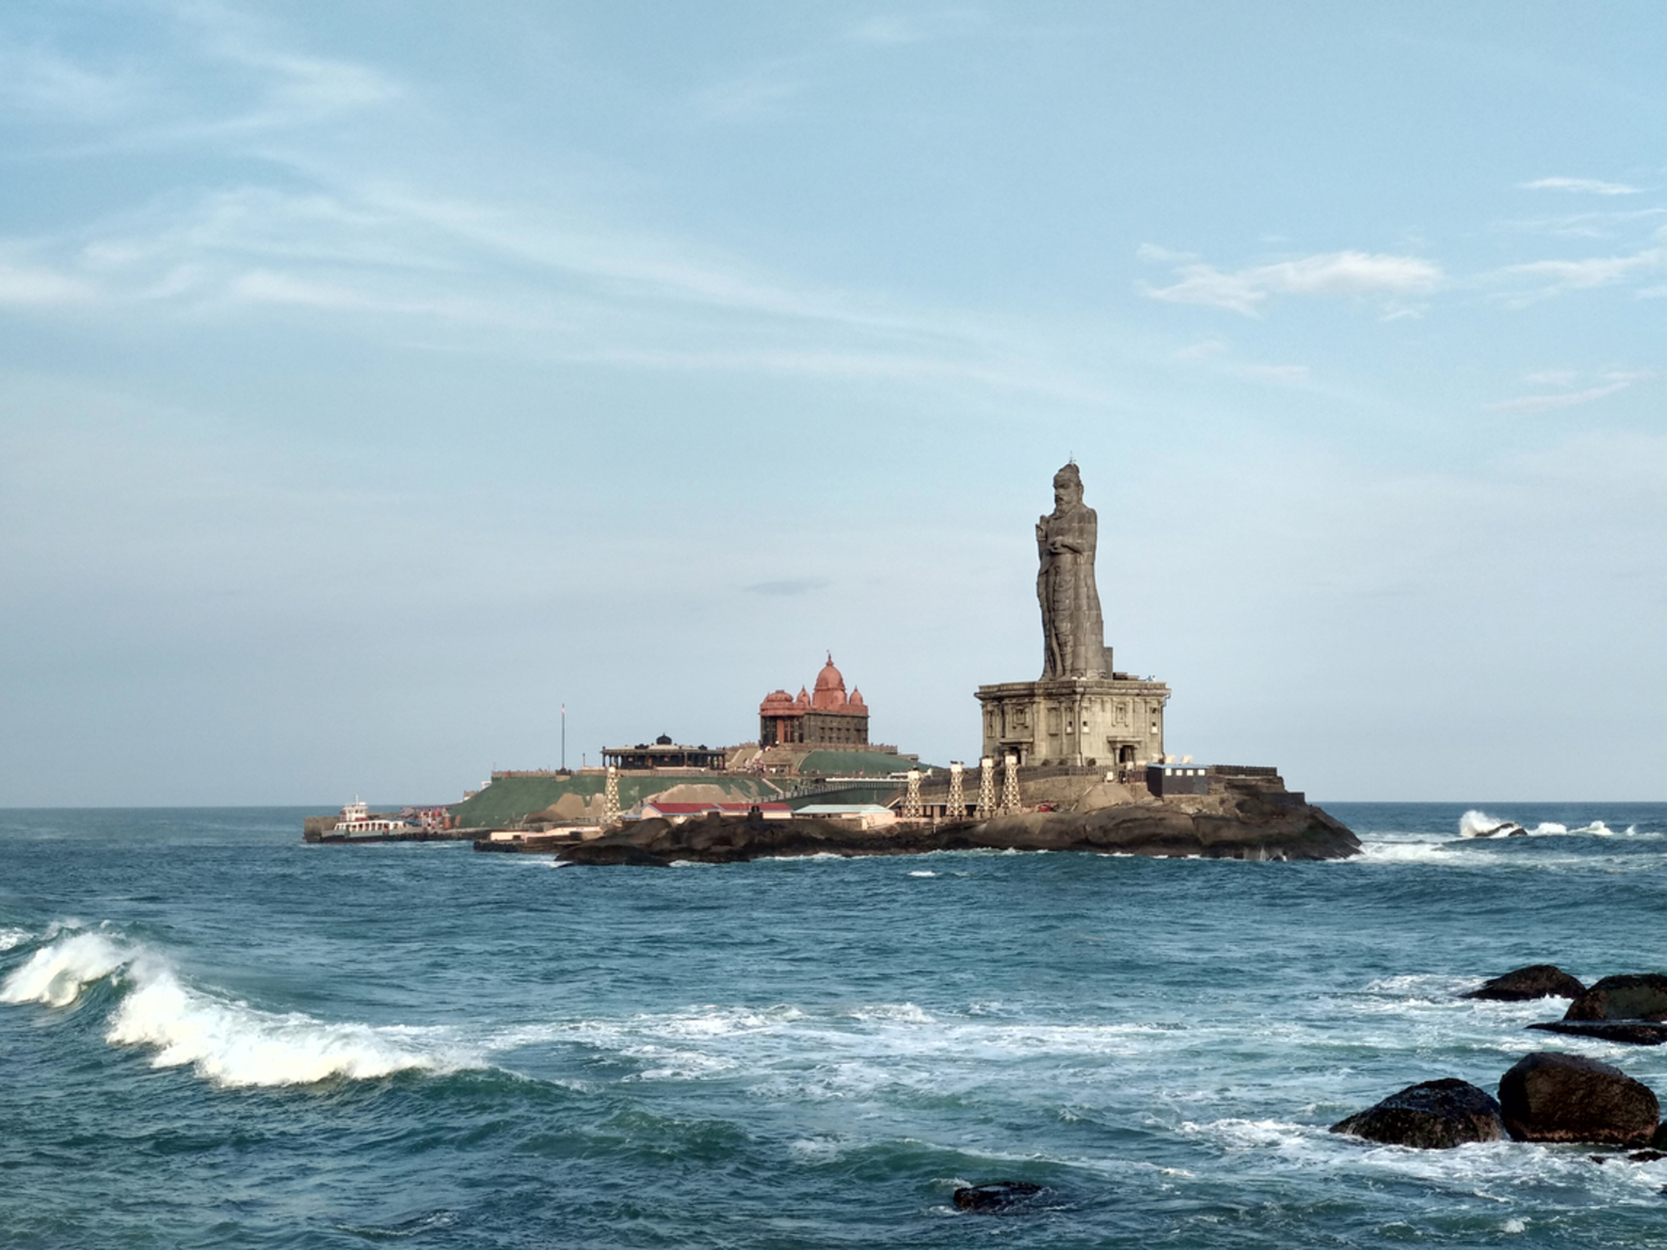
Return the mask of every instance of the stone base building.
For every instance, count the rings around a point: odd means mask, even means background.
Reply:
[[[760,705],[760,749],[781,745],[811,745],[861,750],[869,745],[868,728],[869,712],[860,691],[855,689],[847,696],[842,674],[833,664],[830,653],[826,664],[817,677],[812,694],[802,687],[796,699],[783,689],[769,693]]]
[[[1052,764],[1126,766],[1163,758],[1163,711],[1171,692],[1165,683],[1114,672],[1108,677],[1072,677],[980,686],[976,693],[983,710],[983,755],[999,760],[1012,753],[1021,765]]]

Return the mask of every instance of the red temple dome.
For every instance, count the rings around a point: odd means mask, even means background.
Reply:
[[[842,675],[833,663],[829,652],[827,663],[820,672],[815,683],[815,692],[812,698],[812,706],[818,709],[829,710],[843,708],[847,702],[845,687]]]

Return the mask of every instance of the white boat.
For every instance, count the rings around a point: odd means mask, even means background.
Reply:
[[[334,833],[347,835],[362,834],[421,833],[421,826],[402,819],[383,816],[370,816],[368,805],[356,798],[353,802],[343,807],[341,815],[333,829]]]

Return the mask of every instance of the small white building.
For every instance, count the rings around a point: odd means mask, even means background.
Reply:
[[[795,814],[804,817],[852,822],[865,831],[894,825],[898,817],[896,811],[883,805],[871,804],[812,804],[798,808]]]

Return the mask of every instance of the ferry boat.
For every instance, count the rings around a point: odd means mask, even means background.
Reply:
[[[356,798],[352,803],[344,806],[332,832],[345,835],[415,833],[420,832],[422,827],[403,819],[369,814],[368,805]]]

